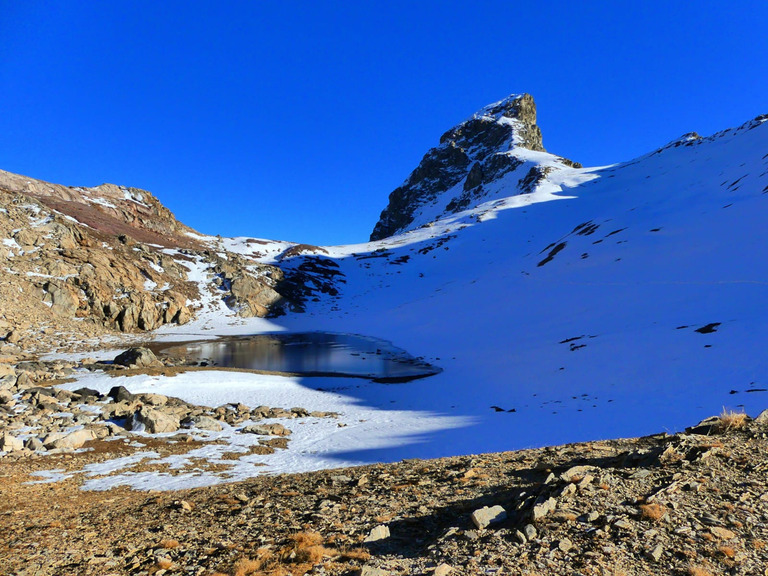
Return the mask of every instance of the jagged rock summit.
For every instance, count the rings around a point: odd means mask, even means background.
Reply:
[[[569,160],[548,154],[543,146],[541,131],[536,122],[536,105],[531,94],[513,95],[483,108],[468,119],[442,135],[439,146],[430,150],[404,183],[390,194],[388,207],[382,212],[371,236],[371,240],[378,240],[421,226],[445,215],[458,212],[493,196],[497,189],[496,182],[513,174],[519,181],[512,184],[522,193],[530,193],[552,168],[546,165],[554,160],[565,166],[581,167]]]

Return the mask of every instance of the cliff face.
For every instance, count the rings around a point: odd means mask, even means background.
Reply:
[[[278,311],[284,300],[275,288],[283,276],[277,267],[258,263],[214,245],[212,238],[201,236],[180,222],[148,191],[106,184],[94,188],[66,187],[0,171],[0,337],[19,344],[21,349],[32,349],[66,333],[81,341],[112,331],[127,332],[151,331],[165,324],[183,324],[192,319],[205,302],[219,302],[241,316],[265,316]]]
[[[433,207],[432,216],[437,217],[461,211],[486,197],[487,187],[501,178],[521,168],[526,169],[519,179],[520,193],[530,192],[547,172],[534,166],[536,159],[520,151],[545,153],[541,131],[536,122],[536,105],[531,95],[524,94],[512,96],[483,108],[470,118],[443,134],[439,145],[429,151],[404,183],[390,194],[388,207],[383,211],[370,239],[379,240],[421,225],[429,221],[418,217],[420,209]],[[565,164],[574,166],[572,162],[560,159]]]

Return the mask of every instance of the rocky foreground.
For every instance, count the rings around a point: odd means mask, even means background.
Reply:
[[[135,397],[120,389],[106,399],[52,388],[54,367],[21,365],[17,376],[6,377],[4,417],[6,453],[0,460],[0,574],[28,575],[111,574],[269,575],[308,574],[381,576],[398,574],[657,575],[768,574],[768,412],[752,420],[742,414],[722,414],[682,433],[426,461],[419,460],[294,475],[263,476],[242,482],[174,492],[140,492],[121,487],[102,492],[82,491],[80,476],[67,477],[66,472],[134,452],[137,444],[165,453],[185,452],[205,440],[195,435],[195,429],[287,415],[276,408],[259,407],[258,414],[233,406],[205,409],[167,398]],[[87,438],[77,438],[77,447],[66,445],[65,434],[41,430],[25,444],[9,446],[18,431],[29,432],[28,425],[54,421],[65,411],[79,411]],[[103,418],[118,412],[150,429],[151,416],[163,415],[184,428],[174,436],[144,435],[129,442],[131,431]],[[252,431],[265,436],[260,449],[284,449],[288,439],[265,428]],[[43,483],[35,473],[54,469],[65,479]],[[37,382],[23,368],[37,368]]]

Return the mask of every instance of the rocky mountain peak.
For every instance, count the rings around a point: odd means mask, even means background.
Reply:
[[[536,106],[533,98],[529,93],[520,95],[513,95],[483,108],[467,120],[443,134],[440,140],[441,144],[451,142],[468,147],[483,145],[488,148],[511,147],[515,146],[538,151],[547,151],[543,148],[541,131],[536,122]]]
[[[533,97],[528,94],[511,96],[482,108],[468,119],[443,134],[439,145],[429,151],[404,183],[390,194],[388,207],[382,212],[371,236],[371,240],[379,240],[425,223],[417,219],[417,212],[429,208],[430,213],[437,217],[460,211],[487,197],[489,185],[519,168],[525,171],[518,177],[520,193],[531,192],[547,173],[520,150],[545,153],[541,131],[536,123],[536,107]],[[558,159],[565,165],[580,166],[564,159]]]

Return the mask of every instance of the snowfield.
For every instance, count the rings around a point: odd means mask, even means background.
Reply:
[[[405,384],[385,385],[362,379],[281,377],[221,372],[191,372],[171,378],[84,376],[67,388],[125,386],[132,392],[157,392],[212,406],[233,402],[336,411],[341,418],[292,425],[291,447],[274,455],[244,458],[230,476],[205,473],[167,477],[156,474],[131,474],[129,461],[123,474],[86,482],[86,488],[102,489],[122,482],[140,488],[172,488],[238,479],[254,474],[302,471],[370,462],[499,451],[588,440],[676,431],[725,409],[743,410],[753,416],[768,406],[768,234],[768,123],[760,119],[705,139],[685,139],[630,162],[607,167],[575,169],[559,165],[532,194],[518,195],[512,174],[475,207],[378,242],[324,248],[328,253],[294,257],[332,259],[344,275],[339,294],[308,303],[307,311],[269,320],[237,318],[211,295],[203,314],[190,325],[161,329],[157,337],[168,341],[233,334],[311,330],[359,334],[384,339],[444,369],[440,374]],[[227,248],[274,263],[291,243],[224,239]],[[226,429],[218,435],[236,446],[243,435]],[[210,446],[200,455],[215,460],[227,446]],[[536,152],[531,160],[549,165],[548,154]]]

